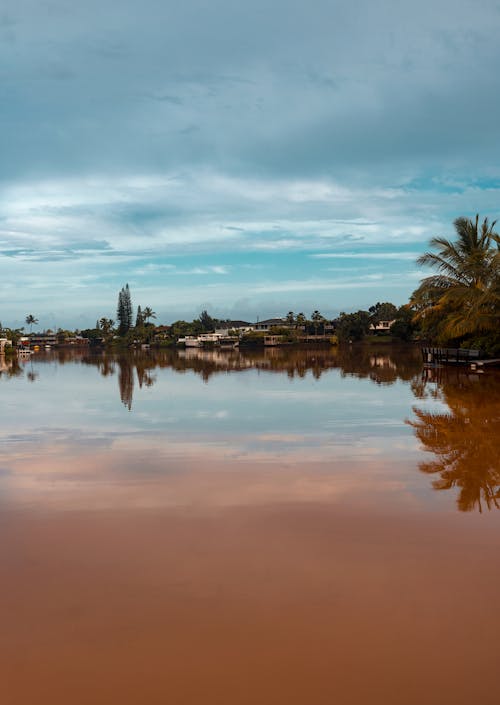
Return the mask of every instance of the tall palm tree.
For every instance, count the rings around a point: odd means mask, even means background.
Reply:
[[[142,317],[145,322],[147,322],[151,318],[156,319],[156,313],[149,307],[145,307],[142,311]]]
[[[420,265],[429,266],[436,269],[438,273],[423,280],[420,286],[412,295],[410,302],[417,313],[416,318],[422,320],[437,317],[443,334],[450,338],[486,331],[497,330],[500,323],[500,237],[494,230],[496,221],[489,224],[487,218],[479,225],[479,215],[473,220],[463,217],[458,218],[453,222],[458,237],[453,241],[440,237],[433,238],[429,243],[438,252],[426,252],[416,261]]]
[[[38,323],[38,319],[34,316],[32,314],[28,314],[30,315],[27,315],[25,321],[27,325],[30,325],[30,334],[32,331],[32,327],[33,325]]]

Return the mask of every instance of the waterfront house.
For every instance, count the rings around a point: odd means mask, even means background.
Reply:
[[[37,334],[39,335],[31,334],[28,339],[30,347],[54,347],[57,343],[57,336],[54,334]]]
[[[385,320],[384,321],[380,321],[374,324],[370,324],[369,330],[375,333],[389,333],[391,326],[395,323],[395,319],[389,321]]]
[[[280,327],[281,328],[289,328],[291,327],[285,318],[272,318],[261,321],[257,321],[252,328],[256,331],[268,331],[272,328]]]
[[[254,330],[254,327],[252,323],[240,320],[232,320],[225,322],[224,328],[217,328],[215,331],[216,334],[225,337],[229,336],[231,330],[241,335],[242,334]]]

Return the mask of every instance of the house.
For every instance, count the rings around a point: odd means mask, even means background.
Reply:
[[[240,334],[248,332],[254,329],[253,324],[245,321],[239,320],[229,320],[225,322],[225,328],[217,328],[214,333],[220,336],[225,337],[229,336],[230,331],[234,331]]]
[[[70,337],[69,337],[65,339],[64,343],[65,345],[80,346],[87,346],[90,344],[90,340],[87,338],[78,335]]]
[[[57,336],[54,334],[33,334],[29,336],[29,343],[30,347],[37,347],[49,346],[51,347],[57,345]]]
[[[390,327],[394,324],[396,319],[388,321],[380,321],[374,324],[370,324],[369,330],[376,333],[386,333],[390,332]]]
[[[273,318],[262,321],[257,321],[253,326],[254,331],[267,331],[272,328],[281,327],[289,328],[291,327],[285,318]]]

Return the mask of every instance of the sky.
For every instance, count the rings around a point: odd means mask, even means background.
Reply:
[[[195,317],[205,308],[214,316],[252,320],[317,309],[328,317],[388,300],[402,305],[427,272],[415,263],[434,235],[453,237],[453,220],[459,216],[500,217],[500,101],[498,70],[500,63],[500,3],[492,0],[378,0],[311,0],[307,3],[290,0],[183,0],[98,0],[72,1],[2,0],[0,16],[0,322],[19,327],[30,312],[38,318],[40,328],[86,327],[102,316],[115,317],[118,292],[128,281],[134,305],[151,306],[160,324]]]

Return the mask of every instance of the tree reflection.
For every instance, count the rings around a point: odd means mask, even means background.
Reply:
[[[13,358],[7,358],[3,355],[0,355],[0,378],[3,374],[7,377],[17,377],[23,375],[23,370],[21,366],[17,357]]]
[[[121,402],[131,411],[133,398],[134,384],[133,367],[130,358],[125,356],[120,356],[117,361],[119,369],[118,378]]]
[[[178,373],[191,372],[199,376],[207,384],[214,375],[240,372],[251,368],[269,374],[285,374],[291,379],[304,378],[308,373],[318,380],[327,370],[338,369],[342,375],[369,379],[379,385],[390,385],[399,380],[411,381],[418,375],[422,366],[419,349],[407,346],[400,350],[394,347],[379,349],[375,346],[354,346],[342,348],[327,347],[317,348],[280,347],[261,349],[204,349],[194,348],[120,352],[116,354],[107,351],[89,352],[79,357],[83,364],[96,366],[104,377],[112,375],[118,370],[118,380],[121,400],[128,409],[132,409],[135,373],[140,388],[153,386],[157,381],[153,370],[169,368]]]
[[[500,376],[491,372],[483,375],[470,375],[464,372],[441,371],[434,387],[425,380],[419,391],[419,397],[431,396],[437,397],[447,404],[449,410],[445,412],[429,412],[419,408],[413,408],[417,420],[407,421],[414,429],[417,437],[426,450],[435,454],[435,460],[421,463],[419,467],[423,473],[437,476],[431,483],[436,490],[458,489],[457,507],[462,511],[467,511],[500,508]]]

